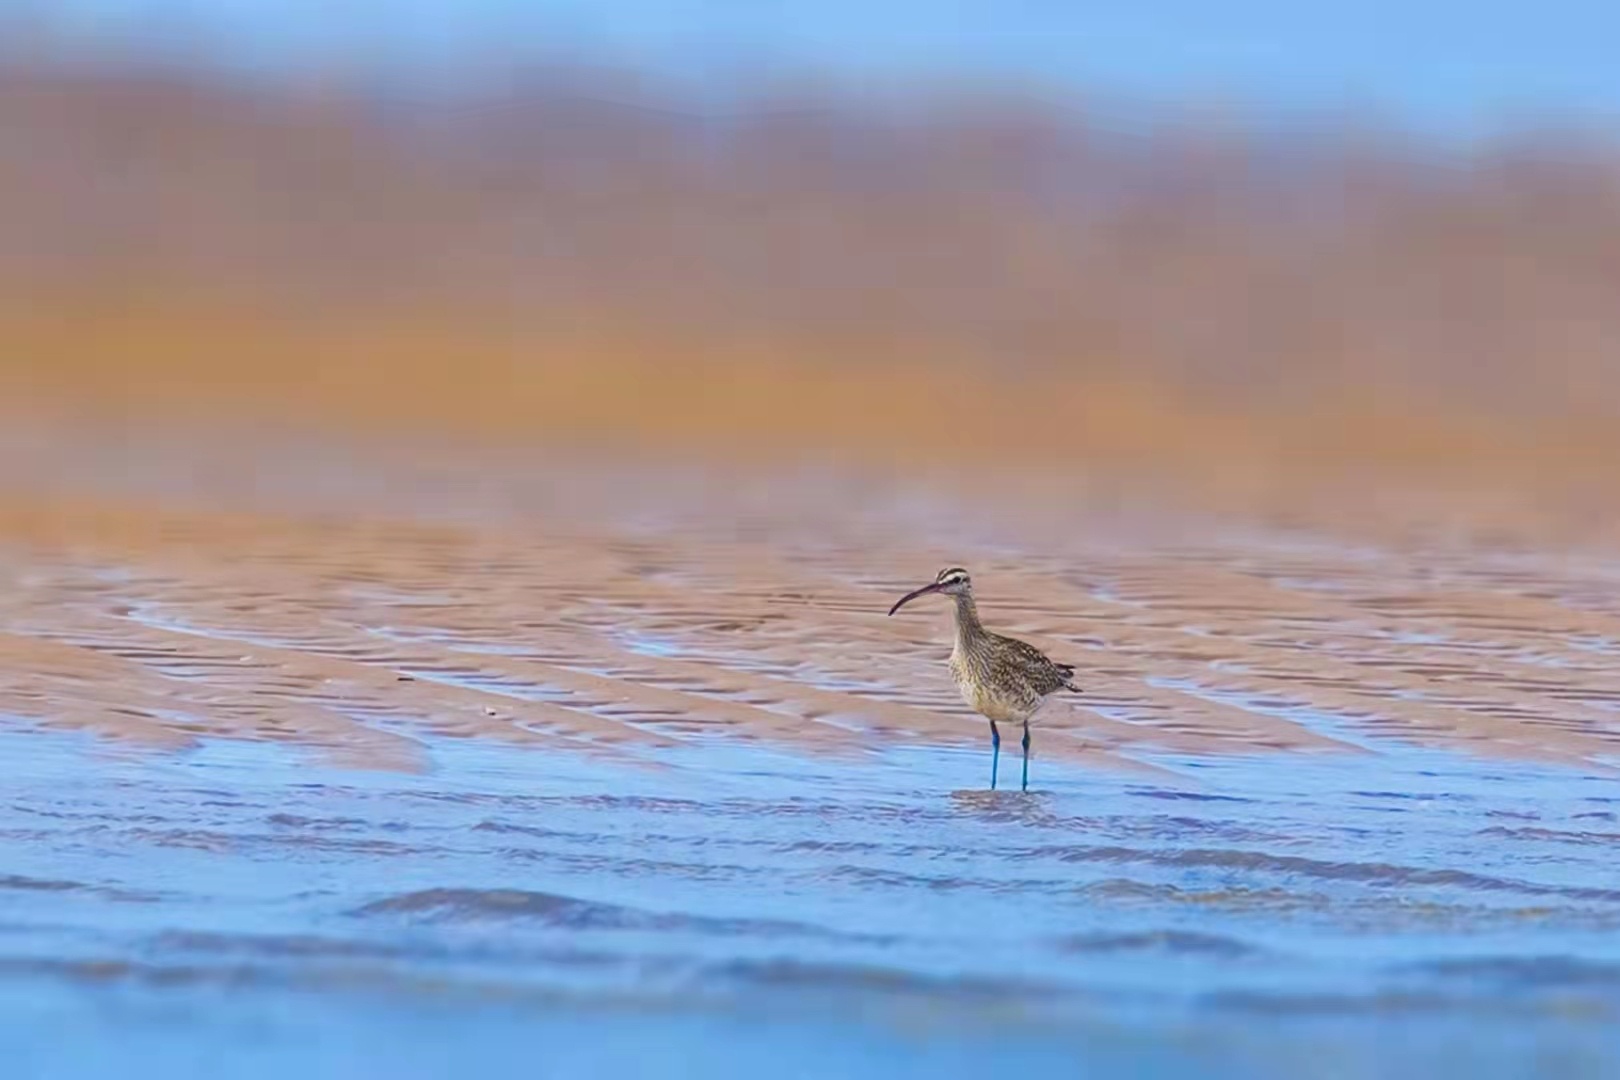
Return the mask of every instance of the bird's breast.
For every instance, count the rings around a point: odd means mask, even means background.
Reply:
[[[1022,723],[1033,710],[1024,695],[1012,693],[1010,687],[998,687],[988,671],[974,661],[972,656],[956,651],[950,657],[950,669],[964,703],[976,712],[997,723]]]

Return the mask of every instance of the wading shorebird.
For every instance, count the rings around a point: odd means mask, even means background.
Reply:
[[[1023,770],[1021,789],[1027,791],[1030,738],[1029,721],[1047,696],[1059,690],[1080,691],[1072,684],[1073,666],[1053,661],[1030,644],[986,630],[978,616],[969,573],[959,566],[942,569],[933,582],[909,593],[896,602],[889,612],[890,617],[909,601],[931,593],[942,593],[954,599],[955,642],[948,664],[965,704],[989,719],[992,735],[992,791],[996,787],[1000,741],[998,723],[1022,724]]]

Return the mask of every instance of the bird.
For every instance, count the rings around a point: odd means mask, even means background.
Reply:
[[[1022,724],[1023,765],[1021,790],[1027,791],[1030,741],[1029,721],[1048,696],[1060,690],[1081,692],[1073,682],[1074,666],[1056,662],[1028,643],[987,630],[979,619],[969,572],[960,566],[941,569],[933,582],[905,594],[888,610],[891,617],[913,599],[940,592],[954,600],[955,641],[948,665],[965,704],[989,720],[992,737],[992,765],[991,790],[996,788],[1001,738],[998,723]]]

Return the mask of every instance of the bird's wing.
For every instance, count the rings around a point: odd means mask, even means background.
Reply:
[[[1002,637],[1003,647],[1016,658],[1019,668],[1025,672],[1034,690],[1042,696],[1070,687],[1074,672],[1073,665],[1057,663],[1033,646],[1017,639]]]

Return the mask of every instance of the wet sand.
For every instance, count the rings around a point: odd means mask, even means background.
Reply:
[[[1429,1075],[1442,1064],[1508,1077],[1557,1060],[1574,1076],[1620,1059],[1620,880],[1613,872],[1620,734],[1620,564],[1591,533],[1491,507],[1340,487],[1340,498],[1194,499],[1058,471],[716,464],[712,459],[422,446],[154,429],[137,438],[15,425],[0,516],[0,696],[10,774],[0,822],[0,992],[17,1018],[6,1038],[48,1075],[97,1076],[116,1047],[140,1047],[155,1071],[237,1060],[250,1040],[262,1075],[438,1074],[453,1061],[503,1076],[544,1046],[556,1068],[668,1074],[673,1059],[707,1074],[894,1075],[1068,1074],[1076,1064],[1148,1075],[1298,1075],[1330,1051],[1346,1076]],[[972,568],[985,619],[1075,664],[1083,691],[1037,717],[1031,793],[988,792],[988,731],[956,698],[945,668],[950,618],[943,602],[886,617],[891,600],[949,562]]]
[[[126,444],[116,469],[86,465],[79,480],[65,454],[0,506],[0,562],[8,581],[0,630],[0,707],[37,724],[171,747],[217,738],[281,742],[359,766],[427,768],[420,736],[484,737],[524,746],[636,759],[643,751],[722,736],[824,754],[873,754],[894,746],[980,745],[986,726],[957,701],[944,667],[950,617],[943,601],[886,617],[891,600],[951,562],[972,568],[986,620],[1076,665],[1085,694],[1053,701],[1038,719],[1042,756],[1145,769],[1154,753],[1370,753],[1391,742],[1602,771],[1616,756],[1620,694],[1620,564],[1594,550],[1412,541],[1398,515],[1380,544],[1363,513],[1342,534],[1151,501],[1122,505],[1070,484],[968,488],[951,478],[829,469],[765,470],[445,455],[430,475],[396,457],[301,444],[309,459],[224,444],[175,456]],[[200,452],[217,473],[212,482],[190,468]]]

